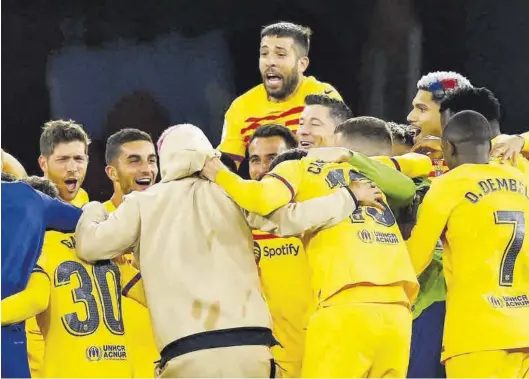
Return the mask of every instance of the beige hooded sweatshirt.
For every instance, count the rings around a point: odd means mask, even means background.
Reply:
[[[344,188],[331,195],[306,202],[288,205],[265,218],[254,215],[246,215],[225,193],[218,185],[202,178],[198,175],[208,157],[218,154],[200,129],[192,125],[183,124],[169,129],[159,141],[159,154],[162,180],[147,190],[130,194],[114,213],[108,215],[101,203],[93,202],[86,205],[76,230],[77,252],[80,258],[90,261],[113,258],[125,252],[133,250],[143,278],[146,298],[158,347],[160,351],[168,344],[185,336],[207,331],[250,326],[271,328],[271,319],[261,292],[257,269],[253,254],[253,240],[250,226],[279,235],[298,235],[306,231],[313,231],[336,224],[351,214],[356,206]]]

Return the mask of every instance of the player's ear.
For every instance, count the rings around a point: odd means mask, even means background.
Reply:
[[[41,170],[42,170],[44,174],[46,174],[48,170],[48,164],[46,156],[40,155],[38,159],[39,166]]]
[[[298,61],[298,68],[301,73],[304,73],[308,67],[310,62],[308,56],[302,56]]]
[[[113,166],[109,165],[105,167],[105,171],[109,179],[114,182],[118,180],[118,178],[116,170]]]

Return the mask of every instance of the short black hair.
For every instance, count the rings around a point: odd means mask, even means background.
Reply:
[[[471,110],[480,113],[489,121],[500,121],[501,113],[501,109],[499,101],[490,90],[484,87],[480,88],[463,87],[455,90],[447,95],[445,99],[441,103],[440,108],[440,112],[444,112],[448,109],[453,113],[457,113],[466,110]]]
[[[353,113],[349,107],[342,101],[325,95],[319,94],[313,94],[306,96],[304,102],[306,106],[313,105],[320,105],[325,107],[329,109],[330,116],[339,124],[353,117]]]
[[[361,117],[351,118],[340,124],[336,128],[334,134],[340,134],[348,140],[352,141],[356,140],[360,141],[361,140],[375,144],[386,149],[391,149],[392,145],[392,137],[389,129],[384,121],[374,117],[364,116]]]
[[[138,129],[132,128],[125,128],[113,134],[108,138],[106,143],[105,158],[106,164],[109,165],[118,157],[120,153],[120,149],[122,145],[129,142],[140,141],[145,141],[153,143],[151,136],[147,133]]]
[[[283,162],[293,160],[299,160],[307,156],[308,155],[308,151],[301,149],[297,148],[293,148],[293,149],[288,150],[280,154],[276,157],[274,159],[271,163],[269,171],[271,171],[278,165]]]
[[[56,146],[62,143],[67,143],[77,141],[79,141],[85,144],[85,153],[88,153],[88,146],[91,142],[82,125],[72,120],[53,120],[44,124],[42,133],[40,137],[39,146],[41,155],[48,157],[54,152]]]
[[[9,173],[5,172],[1,172],[1,181],[8,182],[12,182],[17,181],[17,178],[13,175]]]
[[[267,124],[259,127],[252,136],[249,141],[249,144],[251,144],[255,138],[262,138],[279,137],[283,139],[288,149],[296,148],[298,144],[296,137],[293,132],[284,126],[275,124]]]
[[[231,172],[236,173],[237,173],[237,166],[235,162],[227,153],[221,152],[221,156],[220,159],[221,161]]]
[[[36,176],[25,177],[20,179],[21,182],[25,182],[33,188],[53,198],[57,198],[59,196],[59,192],[55,184],[49,180]]]
[[[454,115],[447,123],[443,132],[442,139],[451,143],[456,146],[461,146],[463,145],[469,148],[489,143],[492,138],[492,130],[488,121],[485,117],[477,112],[469,110],[465,110]]]
[[[411,125],[404,124],[400,124],[393,122],[387,122],[387,125],[392,135],[393,140],[403,145],[412,147],[414,144],[414,140],[417,133],[412,129]]]
[[[274,36],[282,38],[288,37],[292,38],[299,49],[298,53],[302,56],[308,56],[310,48],[310,39],[312,34],[312,30],[308,27],[296,24],[289,22],[278,22],[265,26],[261,31],[261,39],[267,36]]]

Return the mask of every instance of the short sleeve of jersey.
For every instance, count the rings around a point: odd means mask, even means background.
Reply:
[[[228,154],[237,161],[241,161],[245,154],[245,146],[243,137],[241,133],[242,125],[238,121],[237,112],[238,106],[238,102],[234,101],[228,110],[225,115],[222,133],[221,142],[218,148],[221,151]]]
[[[124,262],[117,263],[121,276],[121,281],[122,293],[125,297],[131,289],[136,285],[137,285],[141,278],[141,273],[128,262],[124,261]]]
[[[266,175],[277,179],[283,183],[287,187],[291,193],[292,200],[293,200],[298,190],[302,180],[303,176],[303,166],[302,161],[298,160],[293,160],[284,162],[275,167],[273,171]]]

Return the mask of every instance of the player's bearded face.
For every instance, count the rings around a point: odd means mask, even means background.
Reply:
[[[116,164],[112,167],[114,171],[111,174],[111,180],[118,183],[123,194],[126,195],[134,191],[142,191],[148,188],[154,184],[158,173],[157,158],[155,152],[154,145],[147,141],[133,141],[125,143],[121,147],[121,154],[118,156]]]
[[[300,81],[308,61],[306,57],[300,58],[295,48],[294,42],[292,38],[283,38],[268,36],[263,38],[261,42],[260,53],[259,66],[264,86],[269,97],[279,100],[283,100],[295,91]]]
[[[417,130],[417,135],[415,139],[416,142],[429,135],[437,137],[441,137],[442,135],[441,118],[439,110],[440,106],[433,100],[432,95],[429,91],[419,90],[412,103],[413,107],[407,118],[408,122]]]
[[[48,157],[39,157],[39,164],[44,173],[44,176],[56,185],[59,191],[60,198],[70,203],[76,196],[84,181],[88,164],[88,157],[86,154],[86,145],[80,141],[64,142],[56,145],[52,154]]]
[[[336,127],[336,123],[330,115],[329,109],[321,105],[306,105],[300,117],[300,122],[297,134],[299,142],[299,148],[307,150],[314,147],[330,147],[334,146],[334,131]]]

